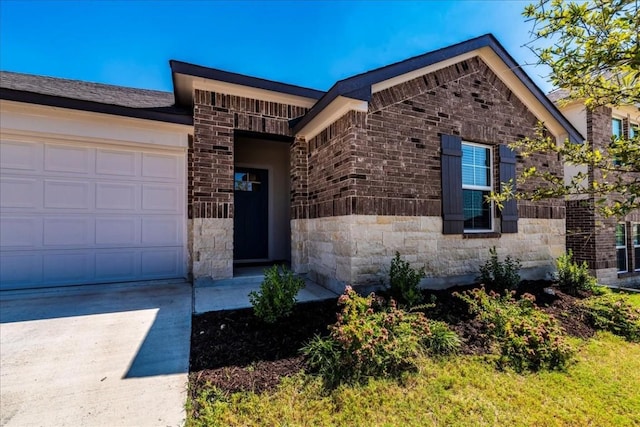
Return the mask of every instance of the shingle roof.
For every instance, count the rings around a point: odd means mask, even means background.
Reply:
[[[179,123],[188,124],[192,121],[191,112],[174,106],[174,93],[151,90],[133,88],[42,76],[4,71],[0,71],[0,98],[10,100],[26,102],[126,116]]]
[[[298,132],[336,98],[340,95],[360,100],[369,101],[372,94],[371,90],[373,84],[386,80],[435,63],[440,62],[471,51],[485,47],[491,48],[508,67],[520,81],[531,93],[567,131],[571,140],[576,141],[582,141],[583,139],[580,134],[536,85],[492,34],[485,35],[417,56],[412,58],[363,73],[337,82],[311,109],[301,120],[291,123],[294,132]]]
[[[561,100],[567,98],[569,95],[569,91],[565,89],[556,89],[551,92],[547,94],[547,96],[552,102],[556,103]]]

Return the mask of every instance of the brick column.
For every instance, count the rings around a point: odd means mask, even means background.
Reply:
[[[290,161],[291,203],[290,207],[291,227],[291,266],[293,271],[297,273],[308,273],[308,152],[308,142],[301,138],[296,138],[290,148]]]
[[[233,135],[234,117],[225,104],[225,97],[196,89],[194,97],[194,135],[190,144],[188,156],[188,210],[190,243],[189,247],[192,264],[192,274],[195,279],[206,277],[217,279],[229,278],[233,276],[233,172],[234,168],[233,149]]]

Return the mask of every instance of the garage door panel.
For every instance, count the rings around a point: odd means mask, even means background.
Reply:
[[[186,272],[186,219],[185,154],[158,148],[137,149],[133,147],[66,143],[44,143],[1,140],[0,221],[0,287],[4,290],[184,277]]]
[[[161,249],[147,249],[142,253],[141,262],[141,270],[142,276],[146,278],[169,277],[177,277],[183,274],[180,267],[182,260],[180,248],[163,248]]]
[[[2,262],[0,262],[0,290],[11,289],[18,287],[35,287],[42,283],[42,257],[41,253],[20,252],[14,253],[9,252],[7,253],[2,253]]]
[[[0,205],[4,210],[10,208],[33,209],[37,209],[42,206],[42,181],[34,178],[13,178],[3,176],[0,182]]]
[[[96,174],[101,175],[110,175],[128,177],[133,177],[137,175],[137,167],[139,153],[128,151],[102,150],[97,150],[96,155]]]
[[[78,181],[44,180],[44,207],[50,209],[89,209],[92,205],[90,196],[91,194],[91,184],[87,182]]]
[[[175,185],[143,185],[142,190],[142,209],[146,211],[165,212],[176,212],[180,205],[179,198],[181,194],[180,188]]]
[[[139,276],[139,267],[140,251],[133,250],[129,251],[125,250],[119,250],[109,252],[101,251],[97,252],[95,260],[96,264],[95,273],[96,271],[96,281],[100,281],[129,280],[133,277]]]
[[[4,249],[17,249],[37,248],[42,246],[42,222],[40,217],[28,217],[2,216],[0,219],[0,247]]]
[[[140,235],[140,219],[136,217],[112,217],[104,218],[98,217],[96,220],[96,245],[100,246],[109,245],[132,246],[139,246],[141,242]]]
[[[62,284],[76,284],[89,283],[93,282],[94,258],[94,254],[89,251],[65,251],[57,253],[44,253],[43,258],[43,275],[49,285]]]
[[[43,144],[23,142],[3,141],[0,147],[0,168],[9,170],[38,171],[41,167]]]
[[[177,245],[181,243],[179,238],[181,225],[178,219],[173,217],[155,218],[152,217],[143,219],[142,224],[142,244],[146,246],[149,245]]]
[[[66,172],[88,174],[91,168],[90,161],[91,157],[91,149],[87,148],[56,145],[49,144],[45,146],[44,161],[44,170],[54,172]]]
[[[66,218],[44,218],[43,223],[43,243],[45,247],[60,246],[80,246],[89,247],[94,244],[93,219],[84,217],[68,217]]]
[[[181,171],[181,164],[178,159],[174,156],[161,155],[148,153],[144,153],[142,159],[142,177],[163,178],[174,180],[180,177]]]
[[[135,184],[117,183],[107,183],[101,182],[96,184],[96,208],[108,210],[110,209],[135,211],[137,206],[137,194],[139,190],[139,186]]]

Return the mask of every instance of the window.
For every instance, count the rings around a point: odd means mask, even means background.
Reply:
[[[634,267],[635,271],[640,271],[640,224],[633,224],[633,236],[634,258]]]
[[[485,198],[492,190],[492,153],[491,148],[485,146],[463,142],[462,145],[462,181],[463,203],[464,231],[490,231],[493,229],[492,222],[492,204],[487,202]]]
[[[492,191],[494,179],[500,182],[513,182],[515,191],[517,155],[506,145],[495,145],[500,163],[494,167],[493,160],[495,153],[493,147],[463,141],[459,135],[441,134],[441,164],[442,230],[443,234],[459,234],[479,232],[493,232],[497,228],[494,222],[494,209],[492,204],[486,202],[484,197]],[[500,213],[499,233],[518,233],[518,208],[516,200],[506,201]]]
[[[629,135],[629,139],[631,139],[635,137],[637,137],[640,132],[640,125],[632,123],[630,124]]]
[[[617,267],[618,273],[623,273],[628,271],[627,265],[626,226],[623,222],[616,225],[616,247]]]
[[[234,191],[242,191],[253,192],[260,191],[261,183],[258,178],[256,174],[247,172],[234,172]]]
[[[616,137],[617,138],[622,138],[623,136],[623,132],[622,130],[623,128],[621,119],[613,118],[612,121],[612,136]]]

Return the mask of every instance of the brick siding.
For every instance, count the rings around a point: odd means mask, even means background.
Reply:
[[[234,131],[238,130],[283,136],[291,136],[289,120],[303,115],[309,110],[302,107],[199,90],[195,90],[194,99],[194,136],[189,140],[188,161],[188,218],[233,218]],[[295,187],[296,194],[301,190]],[[293,146],[300,147],[299,143]]]
[[[476,57],[376,93],[370,101],[368,113],[350,112],[309,141],[309,214],[311,218],[353,214],[370,215],[439,216],[441,210],[440,156],[440,134],[459,134],[464,140],[491,145],[507,144],[533,134],[537,120],[481,59]],[[520,203],[520,218],[564,218],[565,208],[562,200],[547,200],[533,204]],[[556,157],[539,155],[527,158],[527,165],[536,165],[561,175],[562,166]],[[498,177],[499,162],[495,148],[494,176]],[[522,171],[523,159],[518,158],[518,170]],[[499,178],[493,181],[497,190]]]

